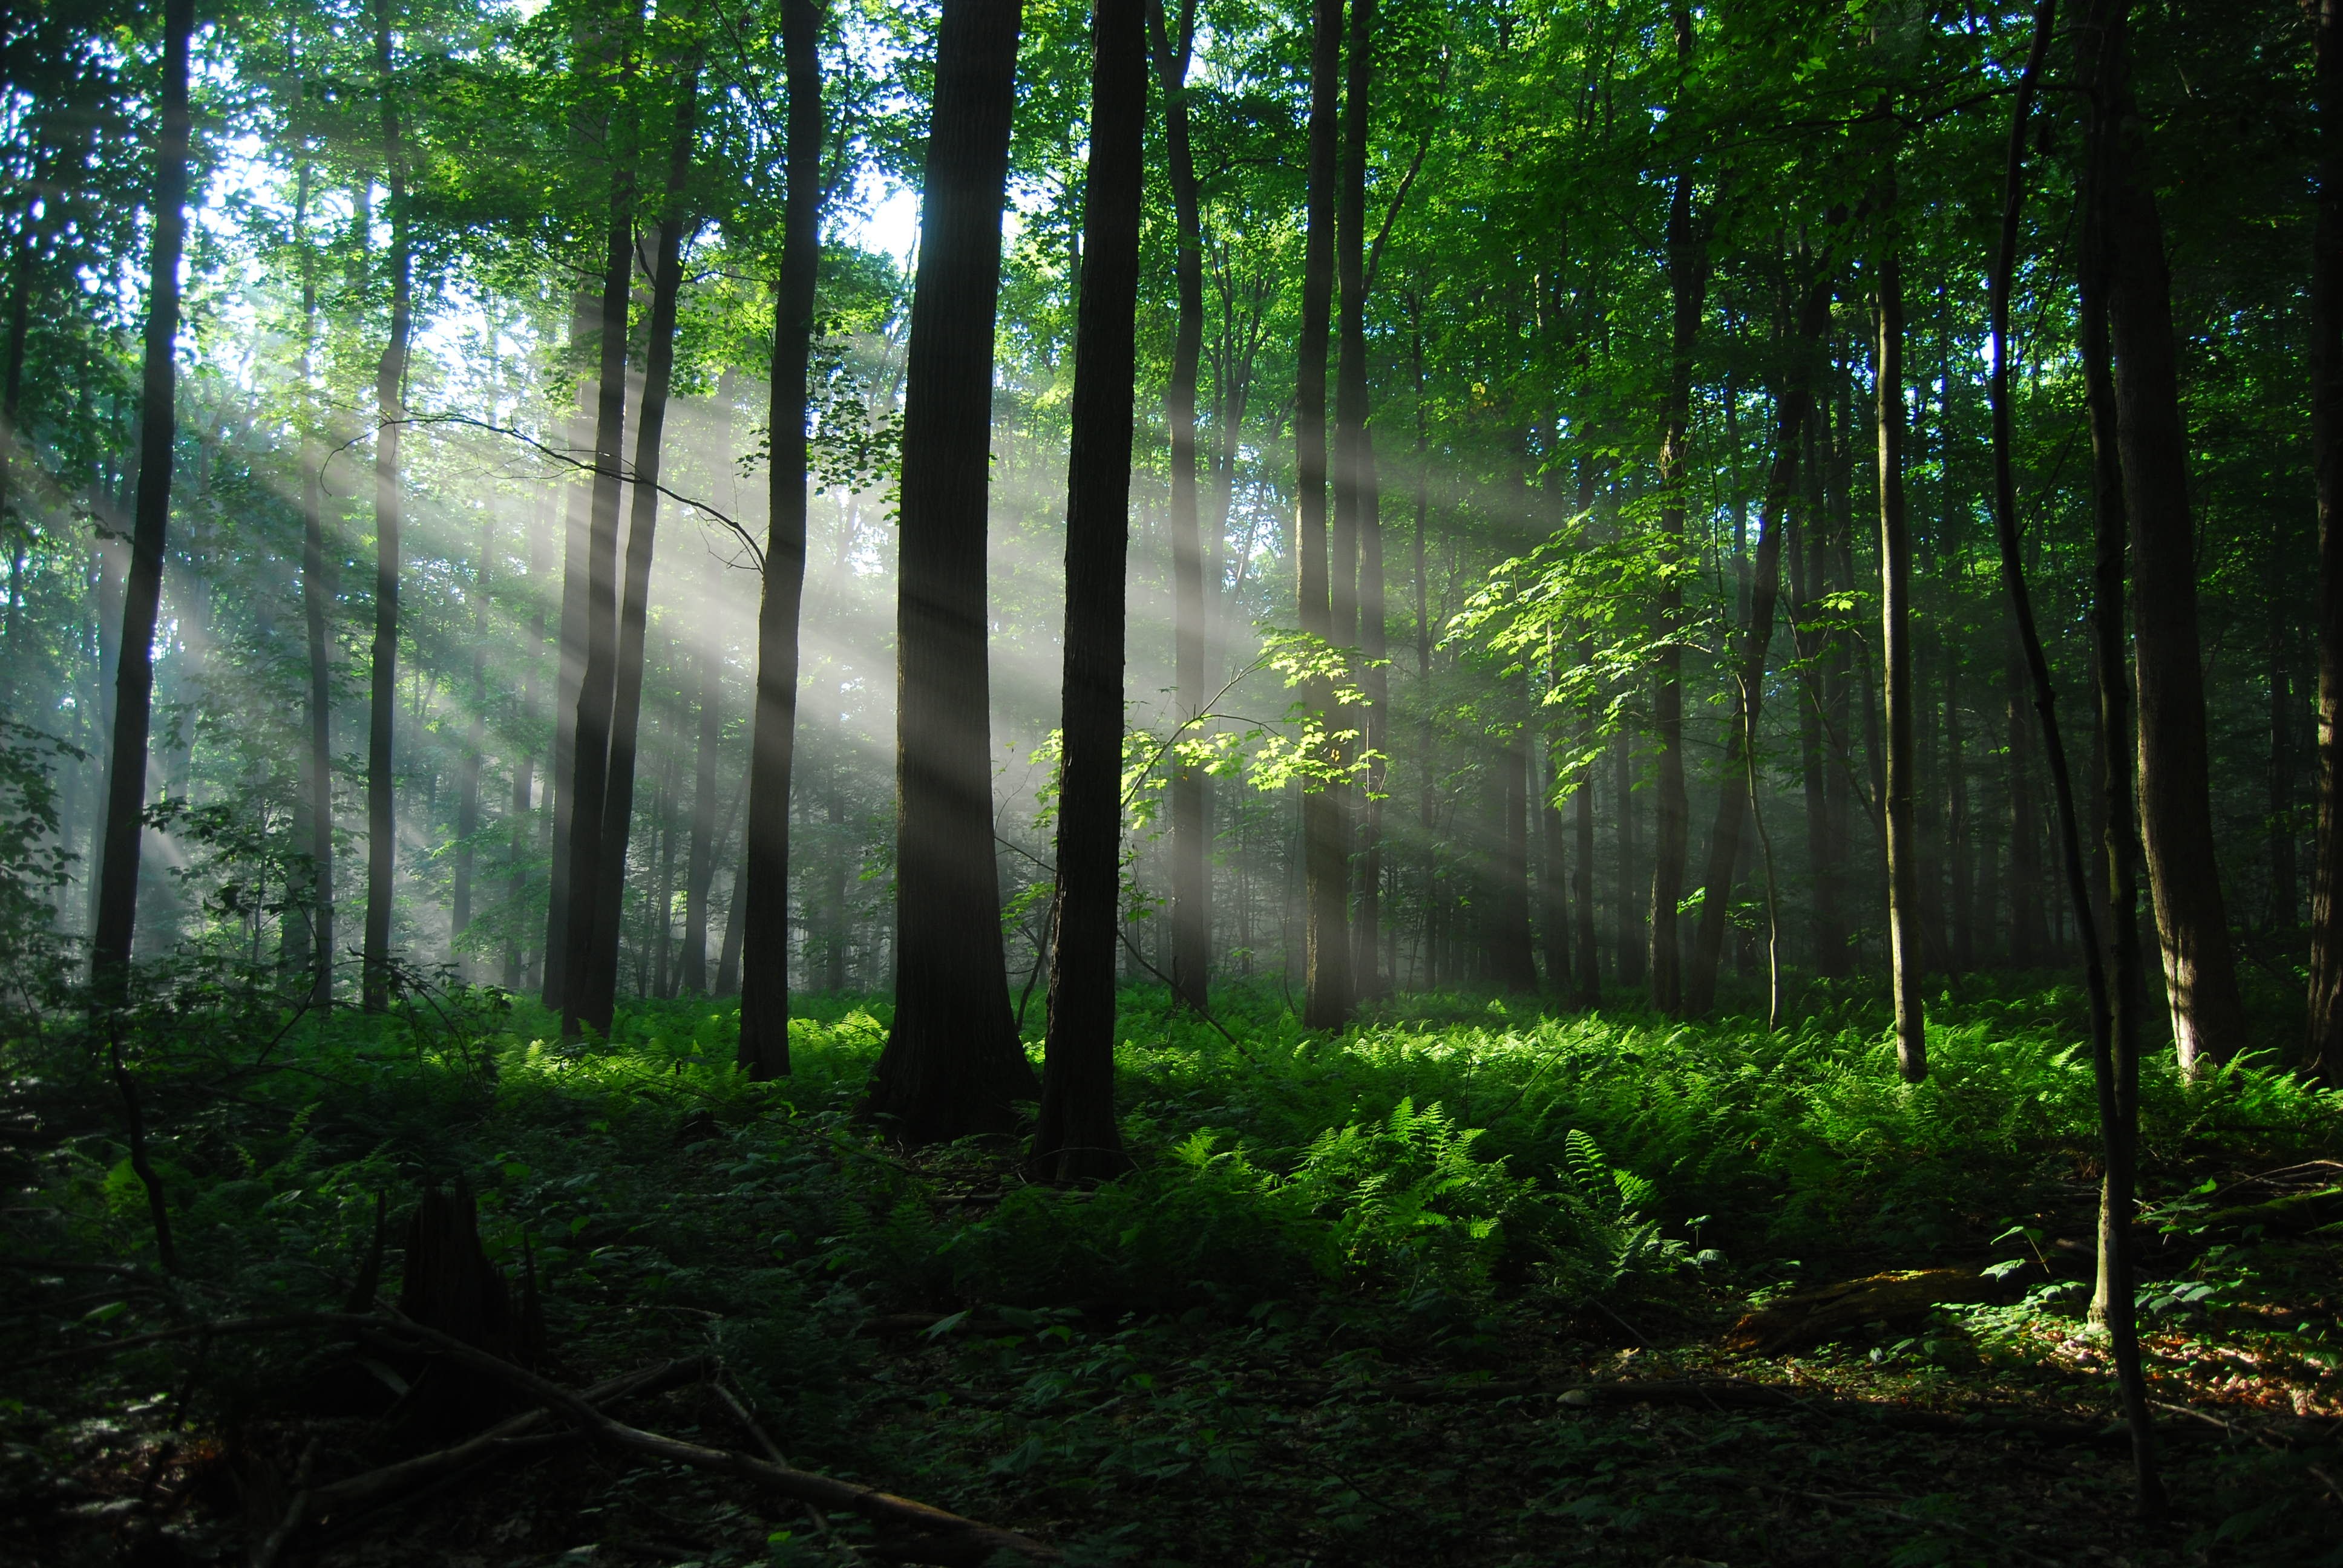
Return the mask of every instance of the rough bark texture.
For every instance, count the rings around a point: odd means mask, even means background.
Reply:
[[[1007,991],[992,825],[986,620],[986,535],[991,386],[1002,209],[1021,9],[1020,0],[945,0],[937,49],[936,80],[908,360],[900,511],[896,1011],[888,1043],[873,1073],[863,1110],[915,1144],[1012,1128],[1015,1101],[1035,1095],[1034,1075],[1018,1042]]]
[[[2312,455],[2317,488],[2318,824],[2311,886],[2311,939],[2308,1032],[2303,1062],[2308,1071],[2331,1083],[2343,1064],[2343,36],[2338,36],[2342,0],[2318,0],[2316,15],[2317,87],[2318,101],[2318,204],[2314,226],[2311,288]]]
[[[1120,915],[1125,597],[1146,78],[1145,0],[1097,0],[1093,16],[1090,151],[1081,220],[1086,256],[1080,286],[1070,420],[1062,706],[1063,744],[1057,844],[1058,891],[1051,970],[1047,1046],[1033,1162],[1043,1175],[1060,1182],[1107,1179],[1128,1168],[1114,1114],[1115,961]]]
[[[1907,425],[1904,402],[1904,308],[1897,243],[1893,237],[1877,270],[1875,402],[1878,438],[1883,690],[1886,732],[1883,806],[1886,845],[1890,972],[1899,1074],[1913,1083],[1926,1077],[1927,1062],[1921,978],[1924,962],[1920,929],[1920,879],[1915,806],[1914,678],[1910,620],[1911,546],[1904,479],[1904,441]]]
[[[1176,39],[1167,29],[1163,0],[1146,0],[1146,28],[1165,103],[1165,162],[1173,197],[1178,240],[1174,271],[1178,314],[1165,408],[1170,435],[1169,526],[1173,563],[1175,700],[1177,717],[1183,724],[1199,715],[1208,700],[1205,628],[1208,589],[1198,514],[1196,410],[1203,315],[1200,192],[1191,151],[1184,87],[1194,29],[1195,0],[1183,0]],[[1172,937],[1171,984],[1177,994],[1197,1009],[1206,1005],[1210,960],[1210,886],[1207,869],[1209,778],[1203,768],[1175,757],[1171,784]]]
[[[2188,431],[2181,412],[2169,276],[2157,205],[2140,171],[2143,132],[2130,90],[2127,38],[2128,0],[2091,0],[2077,20],[2100,38],[2090,154],[2103,204],[2108,320],[2117,375],[2117,432],[2131,545],[2141,819],[2176,1044],[2183,1071],[2229,1057],[2245,1043],[2246,1026],[2216,858],[2209,795],[2203,672],[2200,663],[2194,525],[2188,494]]]
[[[818,45],[822,15],[820,0],[786,0],[783,15],[789,98],[784,252],[776,303],[769,416],[771,459],[768,538],[759,620],[759,650],[750,767],[747,854],[734,898],[726,950],[739,929],[742,1008],[738,1061],[756,1078],[789,1072],[788,906],[790,805],[799,664],[799,627],[805,568],[808,367],[820,258],[820,166],[823,116]],[[930,548],[925,527],[915,537],[910,505],[913,464],[907,441],[905,462],[901,645],[903,695],[910,696],[915,648],[912,603],[915,543]],[[972,588],[978,608],[974,716],[980,745],[985,724],[981,634],[983,498],[980,475],[976,498]],[[918,297],[928,297],[930,267],[966,265],[957,254],[924,250]],[[910,820],[910,740],[902,739],[906,824]],[[992,892],[989,811],[982,851],[985,892]],[[915,343],[911,366],[915,398],[922,363]],[[932,527],[931,501],[923,496],[920,523]],[[935,136],[947,135],[940,102]],[[941,155],[930,148],[931,180]],[[940,748],[963,737],[937,737]]]
[[[125,985],[135,929],[153,682],[152,653],[167,531],[176,422],[176,347],[180,300],[178,273],[185,240],[189,118],[187,87],[194,0],[166,0],[160,136],[156,149],[154,218],[144,350],[138,477],[129,563],[120,622],[106,814],[93,940],[93,971],[102,997],[118,995]]]
[[[367,1011],[382,1010],[388,999],[390,936],[396,886],[396,848],[394,750],[403,493],[400,460],[404,384],[411,328],[411,261],[399,118],[391,83],[392,57],[387,0],[376,0],[375,46],[385,150],[390,238],[388,337],[377,367],[376,399],[378,426],[375,457],[376,572],[367,770],[368,860],[362,954],[362,1003]]]
[[[1341,637],[1332,596],[1327,513],[1326,380],[1333,287],[1338,128],[1337,102],[1343,12],[1342,0],[1312,0],[1305,243],[1296,387],[1298,608],[1302,630],[1333,642]],[[1340,786],[1328,785],[1302,792],[1302,825],[1304,891],[1304,1022],[1313,1029],[1336,1029],[1347,1022],[1352,1004],[1346,821]],[[1312,682],[1311,701],[1331,728],[1339,727],[1332,694],[1323,682]],[[1321,760],[1340,763],[1339,748]]]

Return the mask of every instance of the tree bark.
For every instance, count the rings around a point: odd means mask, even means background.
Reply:
[[[2188,431],[2181,412],[2168,274],[2157,203],[2141,175],[2143,132],[2131,95],[2127,34],[2129,0],[2088,0],[2081,27],[2099,39],[2089,156],[2101,185],[2111,346],[2117,369],[2117,430],[2134,568],[2133,608],[2142,828],[2178,1059],[2185,1074],[2227,1058],[2245,1043],[2246,1026],[2216,858],[2209,794],[2204,686],[2199,647],[2194,526],[2188,495]]]
[[[471,921],[477,853],[472,840],[478,830],[488,699],[485,661],[489,628],[488,599],[494,542],[494,511],[485,513],[479,558],[470,588],[473,611],[472,646],[469,655],[472,710],[458,766],[458,799],[456,855],[452,876],[450,922],[450,954],[458,977],[468,983],[475,979],[475,966],[462,950],[461,940]]]
[[[1300,495],[1297,510],[1297,604],[1302,630],[1332,642],[1337,639],[1330,568],[1327,506],[1326,374],[1333,287],[1338,127],[1337,102],[1343,12],[1342,0],[1312,0],[1306,195],[1306,228],[1294,422]],[[1304,1023],[1312,1029],[1340,1029],[1348,1020],[1351,1005],[1347,845],[1340,788],[1331,785],[1302,789],[1301,804],[1304,894]],[[1337,722],[1332,694],[1325,682],[1312,682],[1309,700],[1331,729]],[[1338,748],[1320,760],[1340,764]]]
[[[1496,742],[1493,762],[1497,820],[1492,847],[1485,922],[1483,930],[1493,983],[1504,991],[1525,995],[1535,993],[1538,984],[1530,919],[1528,802],[1530,766],[1528,731],[1524,726]]]
[[[563,571],[558,633],[553,745],[546,777],[550,807],[548,912],[542,952],[541,1001],[556,1011],[563,1006],[568,943],[572,826],[575,815],[576,726],[586,670],[591,548],[591,506],[597,480],[590,472],[573,477],[567,485],[562,528]],[[568,337],[573,354],[598,337],[598,313],[591,294],[580,289],[572,293]],[[573,453],[590,448],[593,437],[584,408],[594,382],[581,378],[568,425],[568,444]]]
[[[542,591],[544,565],[542,556],[544,510],[529,527],[528,569],[532,610],[516,721],[525,739],[515,749],[508,811],[509,832],[507,900],[515,915],[508,920],[503,983],[508,991],[518,992],[524,986],[524,956],[518,911],[527,893],[526,866],[528,847],[532,833],[536,769],[533,739],[538,719],[538,670],[545,645],[546,618]]]
[[[135,930],[153,684],[153,648],[168,527],[176,417],[176,347],[180,305],[178,273],[185,243],[189,127],[188,63],[194,0],[166,0],[164,53],[144,353],[137,489],[119,637],[99,890],[93,932],[93,975],[101,1002],[124,999]]]
[[[1206,642],[1207,593],[1197,498],[1197,389],[1203,322],[1201,207],[1184,92],[1194,29],[1195,0],[1182,0],[1177,42],[1168,32],[1163,0],[1146,0],[1146,29],[1165,104],[1165,157],[1176,217],[1175,286],[1178,312],[1171,377],[1164,396],[1170,438],[1169,527],[1173,554],[1175,718],[1182,724],[1192,723],[1207,703]],[[1205,1008],[1210,966],[1210,887],[1206,866],[1209,776],[1202,766],[1175,755],[1171,783],[1172,987],[1193,1008]]]
[[[400,123],[391,83],[393,65],[387,0],[375,0],[375,50],[387,170],[387,213],[390,227],[390,315],[388,338],[377,367],[376,397],[378,426],[375,459],[376,578],[367,779],[368,867],[362,955],[362,1004],[367,1011],[380,1011],[388,1002],[391,929],[396,881],[395,742],[400,564],[403,496],[400,460],[404,384],[411,328],[411,256]]]
[[[307,799],[309,924],[314,968],[309,994],[312,1005],[322,1009],[330,1005],[336,942],[331,723],[331,646],[327,629],[335,591],[327,565],[324,532],[323,455],[313,427],[318,416],[313,378],[317,314],[315,256],[305,245],[303,255],[303,347],[300,371],[307,418],[302,436],[301,508],[303,528],[302,588],[308,670],[307,702],[308,743],[303,783]]]
[[[2314,224],[2310,295],[2311,327],[2312,457],[2317,489],[2318,545],[2317,617],[2317,828],[2311,880],[2310,952],[2304,1070],[2331,1084],[2343,1068],[2343,0],[2318,0],[2315,28],[2318,112],[2318,203]]]
[[[1672,640],[1683,617],[1682,586],[1672,574],[1655,594],[1655,618],[1665,642],[1656,658],[1654,711],[1656,829],[1649,920],[1649,978],[1653,1005],[1665,1016],[1680,1014],[1684,1000],[1677,926],[1688,858],[1688,806],[1683,759],[1682,650]],[[1662,495],[1660,527],[1671,566],[1684,548],[1686,475],[1694,349],[1704,307],[1707,270],[1704,238],[1694,216],[1694,170],[1688,164],[1675,175],[1664,238],[1671,302],[1670,361],[1664,399],[1659,474]],[[1679,74],[1689,71],[1694,36],[1691,10],[1679,5],[1673,13]]]
[[[632,819],[645,666],[649,591],[654,558],[665,416],[670,390],[680,276],[680,246],[686,218],[685,188],[690,171],[699,65],[696,55],[683,61],[677,73],[678,100],[652,276],[652,296],[636,444],[620,612],[618,628],[604,800],[598,849],[598,877],[592,890],[592,953],[579,980],[587,989],[578,1000],[579,1020],[607,1038],[614,1020],[619,940]]]
[[[1047,1046],[1033,1164],[1045,1179],[1063,1182],[1109,1179],[1129,1168],[1114,1115],[1115,961],[1120,915],[1125,597],[1147,49],[1141,0],[1095,0],[1092,32],[1091,116],[1082,224],[1086,257],[1080,286],[1070,422],[1061,788]]]
[[[760,602],[745,857],[735,890],[726,941],[728,951],[740,930],[741,1027],[737,1060],[755,1079],[789,1073],[788,903],[800,624],[807,547],[808,371],[820,252],[820,161],[824,126],[818,44],[825,9],[820,0],[785,0],[783,16],[789,93],[784,255],[776,296],[769,417],[770,453],[769,527]],[[902,594],[909,602],[917,537],[908,504],[904,509]],[[959,256],[923,248],[918,290],[926,297],[930,266],[960,265]],[[910,700],[911,620],[902,619],[904,673],[898,701]],[[981,604],[984,559],[980,547],[973,562],[975,593]],[[905,500],[914,464],[907,438]],[[984,710],[981,684],[975,694],[980,732]],[[983,511],[980,485],[976,518],[980,547]],[[991,866],[988,816],[982,864]],[[981,639],[976,674],[981,681]]]
[[[1910,622],[1911,548],[1904,479],[1904,445],[1907,424],[1904,402],[1904,317],[1898,236],[1891,235],[1876,278],[1875,386],[1878,438],[1883,691],[1886,734],[1884,784],[1890,970],[1899,1074],[1909,1083],[1926,1079],[1927,1065],[1922,975],[1925,960],[1920,928],[1920,881],[1915,801],[1914,675]],[[1896,199],[1891,174],[1886,204],[1892,216]]]
[[[1034,1097],[1034,1076],[1018,1040],[1007,990],[992,818],[986,631],[986,528],[993,349],[1008,152],[1021,0],[946,0],[942,12],[908,360],[900,508],[896,1015],[862,1109],[913,1145],[1013,1128],[1015,1101]]]

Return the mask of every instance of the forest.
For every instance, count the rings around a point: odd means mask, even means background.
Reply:
[[[860,1563],[1222,1565],[2343,1564],[2343,0],[0,0],[0,1562],[55,1568],[810,1568]]]

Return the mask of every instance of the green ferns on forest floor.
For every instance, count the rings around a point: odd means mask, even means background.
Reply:
[[[718,1353],[791,1458],[1069,1543],[1101,1562],[1795,1561],[1788,1515],[1833,1506],[1835,1550],[1962,1561],[1976,1543],[1892,1478],[1919,1439],[1875,1437],[1840,1450],[1750,1413],[1578,1417],[1534,1388],[1595,1377],[1733,1371],[1942,1406],[2021,1392],[2060,1411],[2105,1415],[2098,1353],[2078,1322],[2091,1220],[2095,1106],[2069,994],[1942,999],[1931,1033],[1932,1078],[1907,1087],[1866,1003],[1831,1003],[1786,1031],[1607,1014],[1560,1017],[1481,997],[1405,998],[1338,1038],[1309,1033],[1266,995],[1223,995],[1217,1029],[1144,989],[1125,993],[1120,1090],[1138,1171],[1108,1187],[1064,1191],[1022,1181],[1011,1149],[972,1144],[903,1153],[850,1114],[886,1029],[882,1000],[805,998],[788,1081],[754,1085],[735,1072],[729,1004],[647,1004],[623,1014],[614,1040],[566,1049],[538,1010],[479,992],[417,996],[388,1019],[282,1020],[257,1033],[228,990],[142,1016],[129,1056],[186,1282],[156,1273],[146,1194],[122,1146],[117,1088],[72,1030],[11,1041],[5,1355],[19,1364],[188,1322],[339,1305],[385,1193],[396,1216],[423,1186],[462,1181],[478,1198],[491,1260],[535,1277],[563,1376],[601,1375],[656,1354]],[[2143,1165],[2158,1234],[2144,1291],[2162,1396],[2309,1415],[2338,1412],[2338,1236],[2318,1162],[2343,1143],[2343,1099],[2250,1061],[2185,1085],[2159,1060],[2143,1088]],[[298,1451],[307,1429],[344,1472],[361,1467],[367,1442],[303,1406],[331,1337],[319,1333],[174,1340],[30,1366],[7,1391],[6,1493],[55,1516],[42,1550],[104,1561],[108,1502],[168,1473],[194,1496],[206,1441]],[[1708,1347],[1746,1301],[1844,1275],[1946,1261],[2002,1264],[2007,1295],[1762,1365]],[[2255,1486],[2319,1487],[2298,1443],[2185,1469],[2177,1486],[2197,1538],[2241,1560],[2295,1561],[2317,1517],[2267,1508]],[[495,1561],[532,1562],[641,1524],[618,1462],[600,1514],[496,1523]],[[836,1549],[801,1520],[716,1525],[709,1553],[830,1562]],[[2122,1482],[2077,1461],[2077,1527],[2121,1529]],[[2316,1179],[2264,1191],[2240,1180],[2292,1167]],[[1816,1503],[1884,1465],[1870,1499]]]

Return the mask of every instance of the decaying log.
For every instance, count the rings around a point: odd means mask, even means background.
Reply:
[[[2003,1292],[1999,1282],[1964,1269],[1944,1268],[1916,1271],[1894,1271],[1779,1298],[1738,1320],[1724,1337],[1726,1348],[1768,1354],[1821,1342],[1875,1322],[1894,1322],[1916,1318],[1942,1304],[1988,1302]]]

